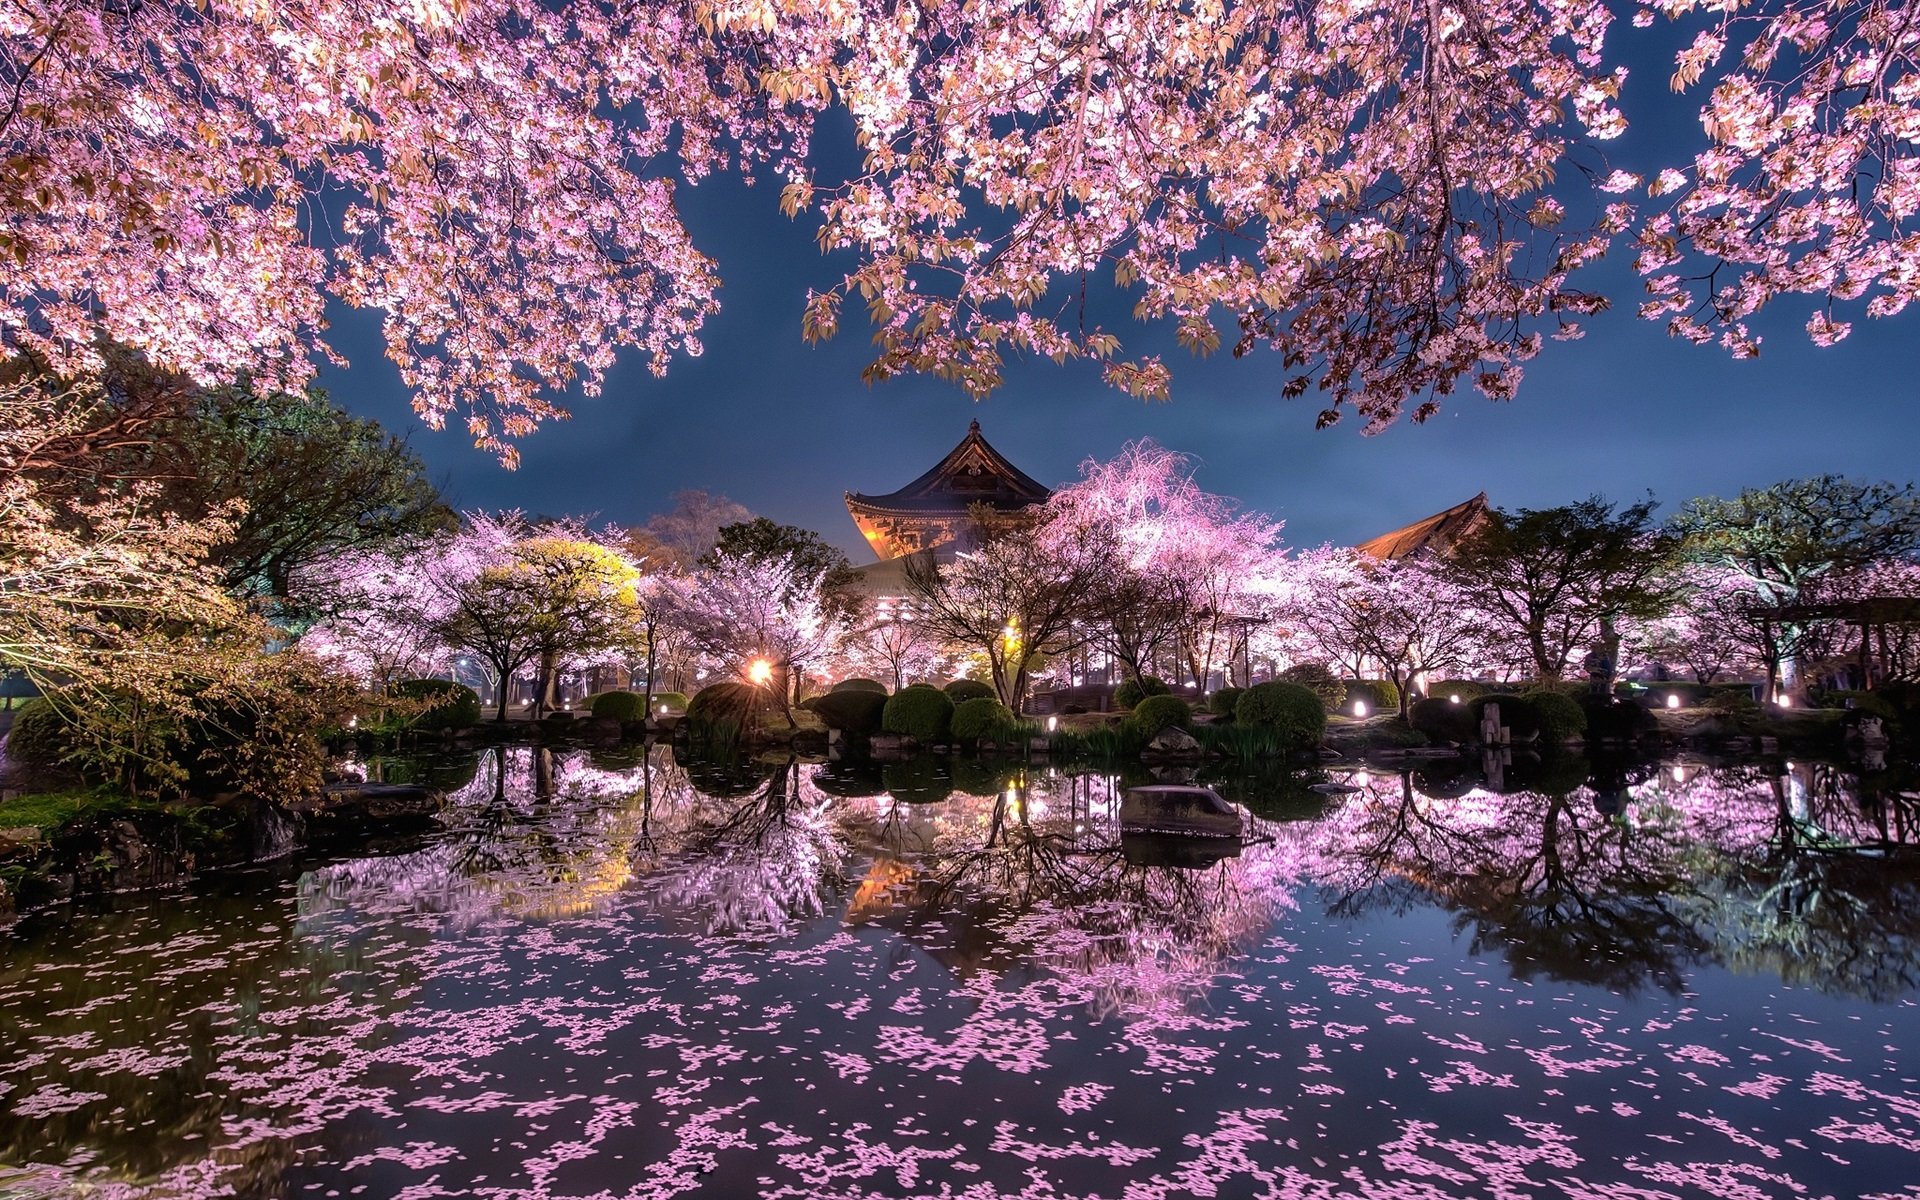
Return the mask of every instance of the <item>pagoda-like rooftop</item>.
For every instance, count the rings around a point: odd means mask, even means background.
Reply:
[[[1433,515],[1359,544],[1357,550],[1377,559],[1402,559],[1425,551],[1443,555],[1488,519],[1490,511],[1485,491],[1474,497]]]
[[[851,516],[879,557],[886,560],[927,548],[954,537],[976,507],[983,505],[996,513],[1011,514],[1046,501],[1052,490],[1025,474],[985,440],[975,419],[961,442],[934,466],[898,490],[881,495],[847,492],[844,499]]]

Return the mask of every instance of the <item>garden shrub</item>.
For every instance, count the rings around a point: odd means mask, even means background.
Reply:
[[[671,712],[679,712],[684,713],[688,707],[688,699],[683,693],[675,691],[657,691],[652,694],[652,704],[656,713],[663,704]]]
[[[820,717],[826,727],[867,738],[880,731],[883,711],[888,701],[886,694],[863,689],[838,690],[811,698],[803,704]]]
[[[970,679],[956,679],[945,684],[942,689],[955,704],[959,705],[966,701],[981,698],[997,698],[997,694],[992,686],[982,681]]]
[[[1501,724],[1508,728],[1514,741],[1527,741],[1540,732],[1538,712],[1524,694],[1490,692],[1462,705],[1471,715],[1474,740],[1478,740],[1479,731],[1486,707],[1491,704],[1498,706]]]
[[[1247,689],[1236,704],[1235,724],[1271,730],[1279,736],[1287,752],[1318,746],[1325,729],[1325,712],[1319,695],[1303,685],[1284,681],[1271,681]]]
[[[1448,702],[1453,696],[1458,696],[1463,704],[1467,701],[1484,694],[1488,691],[1487,686],[1472,680],[1436,680],[1428,686],[1426,694],[1430,698]]]
[[[1317,696],[1325,713],[1339,710],[1345,701],[1347,692],[1346,684],[1338,678],[1328,665],[1317,663],[1300,663],[1289,667],[1279,673],[1279,680],[1305,687]]]
[[[453,681],[436,679],[408,679],[394,684],[390,690],[394,694],[406,699],[426,702],[430,706],[412,718],[409,727],[422,730],[440,730],[468,728],[478,723],[482,714],[478,695],[473,689]]]
[[[1342,681],[1347,693],[1342,704],[1349,712],[1354,701],[1359,700],[1367,703],[1370,714],[1398,711],[1400,701],[1399,688],[1391,680],[1379,679]]]
[[[619,720],[623,723],[644,720],[648,714],[646,696],[630,691],[611,691],[599,694],[592,699],[587,708],[595,718]]]
[[[1184,699],[1169,694],[1145,697],[1135,706],[1129,719],[1144,738],[1150,739],[1166,728],[1175,727],[1186,729],[1191,728],[1191,708]]]
[[[1721,714],[1732,715],[1756,713],[1759,706],[1754,697],[1751,685],[1713,685],[1704,706]]]
[[[766,690],[751,684],[735,681],[725,681],[705,687],[692,698],[685,711],[691,735],[697,737],[728,741],[750,726],[755,716],[767,700]]]
[[[1466,744],[1477,740],[1477,720],[1473,708],[1465,703],[1456,704],[1443,697],[1431,697],[1414,703],[1409,710],[1409,720],[1412,728],[1437,741]]]
[[[955,741],[964,744],[971,744],[985,738],[998,742],[1008,740],[1012,735],[1017,723],[1013,712],[991,695],[966,698],[954,707],[951,719],[951,735]]]
[[[1209,711],[1218,716],[1231,719],[1244,689],[1229,686],[1216,690],[1206,700]]]
[[[1558,744],[1578,739],[1587,731],[1588,720],[1580,702],[1558,691],[1542,690],[1527,693],[1522,697],[1533,708],[1541,738],[1545,741]]]
[[[1586,717],[1586,734],[1589,740],[1609,739],[1636,740],[1657,730],[1657,721],[1647,708],[1609,696],[1597,697],[1589,695],[1576,701]]]
[[[950,735],[954,704],[944,692],[930,685],[913,685],[888,698],[883,709],[882,726],[886,732],[907,735],[924,744],[945,742]]]
[[[1123,681],[1116,689],[1114,695],[1114,702],[1118,707],[1131,709],[1147,696],[1170,694],[1172,688],[1163,680],[1148,674]]]
[[[72,749],[72,740],[67,719],[49,699],[36,696],[17,709],[4,746],[6,756],[17,762],[38,766],[54,766],[61,762]]]
[[[888,695],[888,689],[885,684],[877,680],[861,677],[855,677],[840,681],[832,686],[831,691],[837,693],[852,691],[863,691],[877,693],[883,696]]]

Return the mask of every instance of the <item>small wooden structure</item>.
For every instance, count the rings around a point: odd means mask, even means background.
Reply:
[[[1154,833],[1212,837],[1239,838],[1246,820],[1243,810],[1225,800],[1210,788],[1196,785],[1158,784],[1130,788],[1125,792],[1120,814],[1122,833]]]
[[[1920,597],[1876,596],[1847,600],[1774,606],[1756,606],[1747,610],[1747,617],[1759,623],[1797,624],[1822,620],[1839,621],[1856,627],[1859,638],[1856,659],[1862,690],[1872,690],[1892,675],[1893,656],[1888,640],[1888,627],[1920,625]]]

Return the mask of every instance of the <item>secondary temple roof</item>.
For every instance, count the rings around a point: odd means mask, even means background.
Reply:
[[[1485,491],[1470,499],[1419,521],[1378,536],[1357,546],[1357,550],[1378,559],[1402,559],[1426,549],[1443,555],[1459,541],[1480,526],[1490,514]]]

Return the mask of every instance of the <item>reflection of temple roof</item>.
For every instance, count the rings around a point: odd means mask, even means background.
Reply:
[[[1046,501],[1051,491],[1018,469],[984,439],[977,421],[971,422],[967,436],[936,465],[897,491],[881,495],[846,493],[849,510],[891,515],[965,514],[972,505],[984,503],[1000,511],[1013,511]]]
[[[1488,518],[1490,510],[1484,490],[1473,498],[1428,517],[1359,544],[1356,550],[1378,559],[1402,559],[1423,551],[1444,554],[1463,538],[1481,526]]]

